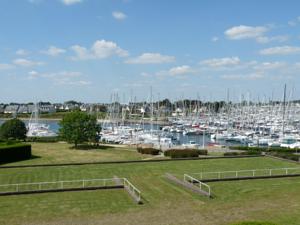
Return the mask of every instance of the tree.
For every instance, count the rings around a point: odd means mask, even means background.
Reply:
[[[78,145],[87,141],[91,141],[93,142],[97,140],[99,132],[101,131],[101,127],[97,124],[97,120],[95,116],[87,114],[83,112],[78,111],[74,111],[69,113],[63,117],[62,121],[59,123],[60,125],[59,133],[61,137],[70,143],[74,143],[76,149]]]
[[[7,139],[13,139],[24,140],[26,137],[27,130],[24,122],[16,118],[14,118],[3,123],[1,127],[0,128],[0,138]]]

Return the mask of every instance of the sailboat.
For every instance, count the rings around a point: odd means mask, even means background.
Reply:
[[[39,109],[37,104],[35,104],[35,106],[30,118],[27,128],[27,137],[54,137],[58,135],[54,132],[55,131],[50,130],[49,125],[45,124],[39,122]]]

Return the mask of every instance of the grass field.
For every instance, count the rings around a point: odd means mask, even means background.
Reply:
[[[6,164],[7,165],[25,165],[42,164],[61,163],[84,162],[112,161],[129,160],[136,160],[149,159],[154,157],[152,156],[139,154],[134,148],[122,147],[117,147],[104,145],[97,149],[79,150],[71,149],[72,144],[62,143],[32,143],[32,152],[33,158],[29,160],[22,161]]]
[[[208,199],[184,189],[171,183],[163,177],[164,173],[169,172],[179,177],[186,173],[192,173],[204,171],[212,171],[240,169],[290,167],[297,167],[297,164],[262,157],[260,158],[220,159],[193,161],[182,161],[147,163],[112,164],[59,167],[0,169],[0,184],[15,183],[80,179],[107,178],[115,176],[128,178],[135,186],[141,190],[145,205],[137,205],[133,202],[124,190],[109,190],[77,192],[56,193],[16,196],[6,196],[0,197],[0,224],[73,224],[77,225],[86,224],[131,224],[188,225],[193,224],[216,225],[229,224],[233,222],[248,220],[271,221],[280,225],[295,224],[300,224],[300,178],[285,178],[277,179],[210,183],[215,199]]]

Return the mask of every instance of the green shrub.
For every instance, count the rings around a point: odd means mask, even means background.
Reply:
[[[27,130],[24,122],[16,118],[13,119],[9,120],[8,120],[3,123],[0,127],[0,138],[4,139],[8,140],[6,139],[24,140],[26,137]]]
[[[137,148],[137,151],[142,154],[143,154],[158,155],[160,151],[160,150],[152,148]]]
[[[225,151],[224,156],[235,156],[250,155],[259,155],[262,153],[259,151],[253,151],[252,149],[252,151],[236,152],[226,152]]]
[[[0,145],[0,163],[14,162],[15,161],[23,160],[31,158],[31,145],[27,144],[17,143],[14,144]]]
[[[188,158],[199,157],[199,155],[207,155],[207,150],[189,149],[171,149],[164,152],[165,157],[166,156],[168,156],[172,158]]]
[[[279,147],[256,147],[240,146],[229,146],[229,149],[234,150],[252,151],[256,151],[273,152],[284,152],[291,153],[300,152],[300,149],[294,149]]]
[[[271,152],[270,155],[277,157],[283,158],[286,159],[295,161],[299,161],[299,155],[296,155],[292,153],[282,152]]]

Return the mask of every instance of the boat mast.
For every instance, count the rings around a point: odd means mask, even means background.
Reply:
[[[286,100],[286,83],[284,87],[284,91],[283,106],[283,110],[282,125],[282,133],[284,136],[285,122],[285,114],[286,106],[285,108]]]

